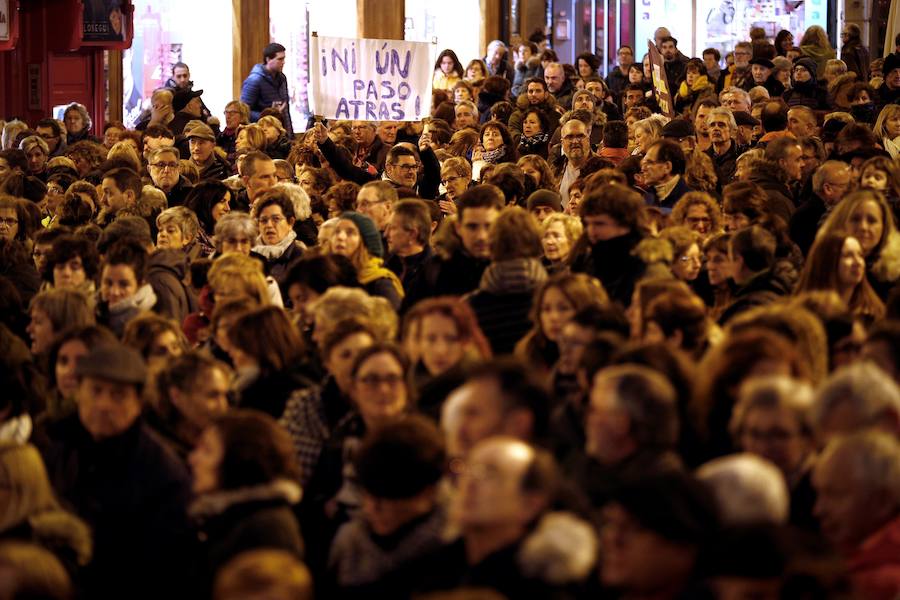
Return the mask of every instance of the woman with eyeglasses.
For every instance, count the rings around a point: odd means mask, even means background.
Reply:
[[[328,548],[339,526],[362,507],[362,489],[356,474],[354,462],[362,440],[367,434],[399,420],[413,409],[407,382],[408,360],[399,347],[391,343],[376,343],[361,350],[356,356],[349,371],[351,410],[332,431],[305,488],[300,510],[301,524],[308,547]],[[324,557],[309,556],[313,570],[324,565]]]
[[[55,173],[47,178],[47,193],[44,199],[42,208],[45,216],[42,220],[42,225],[46,228],[54,226],[58,221],[58,212],[65,199],[66,192],[71,185],[77,181],[75,177],[67,173]]]
[[[294,227],[296,220],[295,206],[285,189],[273,189],[265,192],[252,209],[259,226],[259,235],[252,250],[266,258],[269,274],[281,285],[286,278],[289,270],[302,256],[306,248],[305,244],[298,240]]]

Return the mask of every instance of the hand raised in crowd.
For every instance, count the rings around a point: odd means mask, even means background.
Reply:
[[[313,137],[316,143],[319,144],[324,143],[328,137],[328,133],[326,129],[322,123],[316,122],[313,128]]]

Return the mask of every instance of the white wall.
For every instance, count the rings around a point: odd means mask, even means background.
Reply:
[[[435,55],[448,48],[454,50],[464,67],[470,60],[482,57],[485,49],[480,47],[479,35],[480,7],[479,0],[405,0],[406,33],[405,39],[409,41],[431,41],[435,36],[437,40]]]

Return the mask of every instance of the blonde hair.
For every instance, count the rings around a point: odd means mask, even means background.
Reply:
[[[549,227],[556,223],[561,223],[567,238],[572,245],[581,237],[583,230],[583,224],[579,218],[563,213],[554,213],[545,218],[541,224],[541,231],[542,235],[546,232]]]
[[[330,288],[310,306],[318,339],[325,339],[338,323],[353,317],[370,326],[378,341],[389,341],[395,339],[398,329],[398,317],[388,301],[381,297],[371,296],[361,289],[340,286]]]
[[[234,252],[229,252],[215,260],[209,271],[207,280],[213,291],[220,290],[227,286],[238,285],[243,295],[253,300],[260,305],[267,305],[271,303],[261,263],[257,260],[248,256]]]
[[[5,443],[0,446],[0,483],[10,491],[6,502],[0,504],[0,531],[5,531],[20,524],[37,513],[53,510],[61,510],[61,506],[55,496],[44,464],[38,451],[30,444],[20,444]]]
[[[880,112],[876,120],[873,130],[873,132],[879,139],[886,138],[888,134],[886,130],[885,123],[887,120],[896,116],[900,115],[900,105],[896,104],[887,104]]]
[[[133,145],[129,142],[123,141],[119,141],[111,147],[107,154],[107,160],[117,159],[129,161],[132,170],[138,173],[141,173],[141,162]]]
[[[240,123],[243,125],[249,124],[250,114],[250,110],[249,105],[239,100],[234,100],[227,103],[225,107],[227,109],[235,107],[240,111],[241,115]]]
[[[192,241],[197,235],[199,231],[199,221],[195,213],[191,210],[183,206],[176,206],[163,211],[156,217],[156,224],[158,229],[162,229],[168,223],[173,222],[178,226],[182,233],[182,237],[186,243]]]
[[[272,115],[267,115],[261,118],[256,122],[261,127],[266,125],[271,126],[277,129],[281,135],[287,132],[283,125],[281,121],[276,117]]]
[[[711,222],[709,230],[709,236],[718,233],[722,230],[722,213],[721,208],[718,203],[709,193],[695,191],[684,194],[675,205],[671,213],[671,223],[675,225],[687,225],[686,220],[688,210],[695,205],[705,206]]]

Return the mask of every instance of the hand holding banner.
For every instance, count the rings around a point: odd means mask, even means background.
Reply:
[[[665,68],[665,61],[653,42],[648,40],[648,46],[649,58],[651,66],[652,82],[660,112],[671,119],[675,117],[673,98],[672,93],[669,89]]]
[[[430,114],[432,75],[432,44],[397,40],[337,38],[313,36],[311,40],[310,65],[310,98],[314,114],[330,119],[376,121],[418,121]]]

